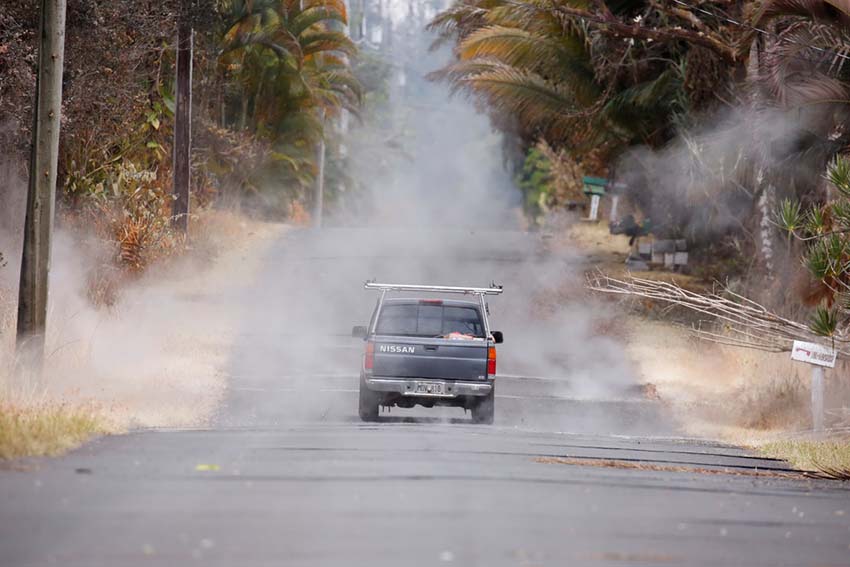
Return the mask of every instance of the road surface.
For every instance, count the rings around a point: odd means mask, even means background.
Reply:
[[[617,343],[595,332],[593,322],[603,310],[578,296],[562,306],[540,303],[540,292],[580,274],[580,259],[542,255],[537,238],[523,233],[328,229],[320,233],[291,233],[270,250],[263,275],[239,297],[242,325],[231,358],[228,399],[211,427],[191,430],[149,430],[100,439],[60,459],[19,463],[0,472],[0,563],[3,567],[161,565],[268,566],[415,566],[748,565],[781,566],[850,565],[850,491],[845,485],[799,478],[782,462],[755,458],[736,448],[683,438],[664,405],[645,399]],[[375,297],[361,287],[371,277],[408,282],[485,285],[492,279],[505,284],[505,294],[491,302],[493,324],[507,339],[500,351],[495,426],[472,425],[462,410],[392,410],[377,423],[363,424],[356,417],[357,369],[363,342],[349,337],[350,328],[369,317]],[[221,298],[208,298],[212,309]]]

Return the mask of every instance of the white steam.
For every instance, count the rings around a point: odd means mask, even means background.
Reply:
[[[646,147],[635,147],[626,152],[615,167],[617,181],[625,185],[655,226],[665,226],[677,220],[683,235],[700,239],[717,237],[731,231],[750,232],[756,227],[747,225],[756,204],[767,187],[772,186],[779,191],[778,198],[790,196],[804,184],[818,183],[824,172],[810,169],[815,161],[800,160],[797,152],[810,134],[806,114],[767,109],[738,108],[715,115],[703,125],[682,132],[664,148],[656,151]]]
[[[92,309],[85,297],[89,268],[100,258],[87,256],[78,241],[59,235],[54,252],[48,346],[48,386],[55,395],[102,400],[139,425],[190,425],[208,420],[219,406],[221,423],[241,425],[309,419],[355,419],[356,381],[362,344],[349,336],[351,326],[366,323],[377,297],[361,288],[364,280],[376,277],[386,281],[456,285],[487,285],[493,280],[506,286],[504,295],[491,301],[493,327],[505,333],[506,343],[499,348],[499,373],[521,377],[498,391],[507,398],[540,394],[543,398],[610,399],[628,396],[635,379],[621,344],[597,328],[609,316],[580,290],[584,266],[580,255],[543,253],[539,235],[523,231],[519,194],[503,164],[501,136],[491,130],[487,119],[465,101],[450,99],[446,85],[427,82],[423,76],[448,62],[449,51],[428,52],[432,38],[423,28],[436,9],[433,2],[410,3],[393,0],[388,3],[391,19],[376,23],[366,37],[385,40],[380,55],[393,65],[389,104],[380,121],[353,128],[348,144],[359,184],[367,189],[364,196],[347,196],[322,231],[294,231],[285,238],[269,227],[265,237],[249,241],[251,249],[234,249],[205,270],[190,262],[151,274],[127,288],[114,312]],[[538,408],[504,400],[501,410],[515,423],[534,424]],[[547,426],[570,427],[570,415],[557,403],[549,409]],[[608,418],[603,415],[593,429],[606,432]]]
[[[520,211],[520,195],[503,163],[502,139],[468,101],[450,98],[447,86],[426,81],[425,75],[448,62],[450,51],[428,52],[433,37],[424,30],[427,3],[389,2],[393,22],[373,22],[365,37],[386,41],[375,49],[393,65],[390,94],[385,111],[372,121],[353,128],[348,144],[354,174],[366,195],[347,196],[320,232],[300,232],[271,251],[250,305],[246,305],[242,336],[246,337],[230,370],[235,379],[227,422],[242,425],[293,420],[353,418],[362,342],[349,337],[351,326],[366,324],[378,296],[362,288],[363,281],[373,278],[388,282],[486,286],[493,280],[506,286],[504,295],[490,300],[493,328],[504,332],[507,340],[499,349],[499,374],[516,376],[498,392],[505,397],[502,416],[510,422],[535,425],[539,407],[512,400],[537,395],[547,399],[619,399],[634,395],[635,378],[621,343],[598,329],[609,315],[582,292],[583,258],[574,254],[544,255],[539,234],[524,232]],[[569,428],[572,416],[556,404],[548,409],[547,424]],[[417,408],[407,411],[394,409],[392,415],[430,416],[428,410]],[[269,391],[293,389],[284,405]],[[608,430],[608,419],[601,415],[596,424],[598,432]]]

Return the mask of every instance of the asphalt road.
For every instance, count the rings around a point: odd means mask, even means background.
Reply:
[[[519,233],[412,232],[339,230],[293,234],[270,250],[266,271],[239,301],[243,324],[231,358],[228,399],[212,427],[194,430],[153,430],[100,439],[60,459],[20,463],[21,470],[0,470],[0,566],[254,565],[460,565],[464,566],[661,565],[763,565],[768,566],[850,565],[850,491],[846,485],[800,478],[779,461],[755,458],[736,448],[680,438],[677,425],[661,404],[645,399],[617,343],[592,331],[602,309],[579,298],[563,307],[538,304],[539,292],[579,272],[580,258],[541,256],[535,237]],[[461,410],[394,410],[372,425],[356,419],[356,374],[362,343],[347,336],[351,326],[364,323],[376,299],[360,286],[369,276],[390,280],[486,285],[491,278],[505,283],[505,295],[491,302],[494,325],[507,336],[500,352],[495,426],[473,426]]]

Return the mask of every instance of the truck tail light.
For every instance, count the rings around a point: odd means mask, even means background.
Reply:
[[[372,370],[374,365],[374,342],[370,341],[366,342],[366,347],[364,359],[364,370]]]
[[[490,376],[495,376],[496,372],[496,348],[492,346],[488,348],[487,373]]]

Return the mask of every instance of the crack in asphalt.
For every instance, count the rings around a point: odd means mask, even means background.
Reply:
[[[628,457],[619,457],[615,458],[583,455],[534,453],[526,452],[496,451],[437,449],[406,449],[402,448],[382,449],[339,447],[250,447],[252,451],[322,452],[342,452],[386,454],[391,453],[405,453],[420,454],[425,453],[432,457],[435,453],[466,455],[517,456],[544,458],[555,458],[597,460],[614,460],[631,463],[656,463],[668,465],[695,466],[713,466],[704,462],[658,459],[643,459]],[[798,470],[782,467],[761,467],[753,465],[743,465],[726,464],[722,465],[714,465],[720,468],[730,468],[744,470],[758,470],[801,474]],[[631,449],[620,449],[625,452]]]
[[[675,450],[649,449],[617,446],[587,445],[578,445],[568,444],[562,445],[558,444],[534,443],[529,443],[530,445],[539,446],[559,447],[575,449],[608,450],[621,450],[637,452],[679,454],[712,457],[718,457],[753,460],[777,462],[778,463],[786,463],[783,460],[769,457],[764,457],[741,454],[737,454]]]
[[[563,456],[543,456],[534,458],[535,462],[546,464],[557,464],[646,471],[714,475],[744,476],[764,478],[778,478],[792,480],[801,480],[811,477],[802,472],[789,469],[781,469],[750,467],[743,467],[732,465],[713,465],[686,463],[679,463],[667,461],[649,461],[621,458],[601,457]]]

